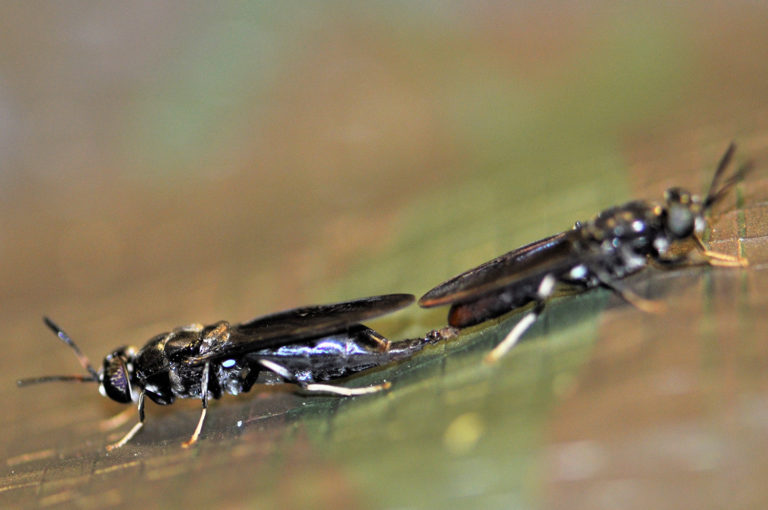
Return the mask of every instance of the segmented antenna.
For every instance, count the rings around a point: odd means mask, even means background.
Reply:
[[[752,161],[749,161],[740,166],[727,180],[721,184],[722,179],[728,166],[729,166],[736,148],[736,145],[732,142],[721,159],[717,167],[704,202],[704,208],[708,209],[724,197],[731,188],[745,177],[747,173],[751,171],[754,165]]]
[[[83,382],[98,382],[98,379],[92,376],[74,375],[56,375],[52,376],[45,376],[32,378],[28,378],[17,380],[17,387],[23,387],[35,384],[50,382],[66,381]]]
[[[731,142],[722,157],[718,164],[707,193],[707,201],[715,194],[720,180],[725,172],[731,161],[736,148],[735,142]]]
[[[44,322],[57,336],[61,340],[67,345],[72,348],[81,365],[90,375],[86,376],[82,375],[56,375],[22,379],[17,381],[17,385],[21,387],[40,383],[60,381],[91,382],[98,382],[99,378],[98,372],[94,369],[89,360],[80,350],[71,338],[59,327],[51,320],[47,317],[43,317]]]

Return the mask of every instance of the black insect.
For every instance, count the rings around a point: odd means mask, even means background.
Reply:
[[[411,294],[390,294],[334,304],[303,307],[264,316],[245,323],[234,325],[221,321],[209,326],[194,324],[154,336],[143,348],[121,347],[106,356],[101,369],[97,371],[68,335],[48,318],[43,319],[63,342],[70,346],[89,375],[58,375],[18,380],[19,386],[55,381],[98,382],[101,394],[121,403],[137,402],[139,421],[122,439],[108,446],[109,450],[123,446],[142,428],[145,396],[162,405],[172,404],[176,398],[198,398],[202,400],[202,412],[194,433],[182,446],[187,447],[197,442],[206,416],[208,399],[247,392],[256,383],[290,382],[307,392],[353,396],[374,393],[391,387],[389,382],[353,388],[324,383],[410,356],[438,338],[437,332],[422,338],[392,342],[359,322],[404,308],[415,300]]]
[[[586,223],[577,222],[574,228],[521,247],[463,273],[439,285],[420,298],[419,305],[426,308],[451,304],[448,321],[452,327],[462,328],[477,324],[532,303],[533,307],[486,357],[486,362],[495,362],[510,350],[541,314],[548,299],[555,296],[584,291],[599,286],[610,289],[634,306],[646,311],[657,311],[663,308],[660,303],[642,298],[623,285],[621,279],[642,269],[651,263],[661,267],[672,267],[700,262],[721,266],[738,267],[747,265],[747,260],[708,251],[700,237],[706,228],[705,214],[751,169],[751,163],[744,164],[726,179],[725,174],[736,147],[731,144],[720,161],[706,196],[702,198],[678,187],[666,190],[663,202],[634,201],[605,210]],[[690,249],[685,250],[687,243],[692,241],[702,256],[699,261],[692,258]]]

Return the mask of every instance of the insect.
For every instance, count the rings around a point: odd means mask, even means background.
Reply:
[[[64,343],[71,347],[88,375],[56,375],[18,380],[18,386],[57,381],[96,382],[102,395],[121,403],[137,402],[139,421],[120,440],[108,446],[109,451],[129,442],[142,427],[145,419],[144,406],[146,396],[161,406],[171,404],[178,398],[199,398],[202,402],[202,412],[193,434],[182,446],[189,447],[198,440],[206,416],[209,398],[219,399],[224,393],[234,395],[249,391],[255,383],[291,382],[306,392],[353,396],[373,393],[390,388],[389,382],[363,387],[347,387],[325,383],[371,368],[408,357],[440,337],[435,331],[422,338],[392,342],[359,322],[404,308],[416,300],[411,294],[390,294],[331,304],[303,307],[268,315],[240,324],[231,325],[224,320],[208,326],[194,324],[152,337],[140,350],[131,347],[119,347],[105,357],[101,369],[97,371],[68,335],[48,318],[43,321]]]
[[[738,267],[748,265],[746,260],[707,250],[700,237],[706,228],[705,214],[752,168],[751,162],[744,164],[726,178],[725,174],[733,157],[736,145],[730,144],[718,165],[706,196],[702,198],[681,188],[670,188],[665,193],[663,202],[634,201],[604,210],[587,223],[577,222],[573,228],[521,247],[467,271],[437,286],[420,298],[419,305],[426,308],[451,304],[448,321],[454,328],[464,328],[504,314],[532,303],[532,308],[485,358],[488,363],[495,362],[509,351],[542,313],[548,300],[553,297],[600,287],[608,288],[633,305],[644,311],[658,311],[664,308],[660,303],[642,298],[621,283],[621,279],[642,269],[650,263],[662,267],[675,267],[698,262],[690,257],[691,249],[679,254],[685,243],[693,242],[706,263],[718,266]]]

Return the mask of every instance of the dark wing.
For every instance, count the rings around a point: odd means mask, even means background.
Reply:
[[[569,230],[540,240],[509,252],[461,274],[432,289],[420,298],[419,305],[426,308],[467,301],[505,287],[549,273],[568,269],[578,262],[574,241],[578,234],[578,230]]]
[[[229,338],[216,342],[206,351],[188,360],[189,364],[198,364],[210,359],[228,356],[235,356],[248,352],[285,345],[339,332],[362,321],[394,312],[413,303],[416,297],[409,294],[388,294],[339,303],[301,307],[263,316],[241,324],[235,325],[231,328]]]

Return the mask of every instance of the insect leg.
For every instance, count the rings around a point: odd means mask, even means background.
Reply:
[[[596,275],[601,285],[611,290],[627,302],[642,311],[648,313],[662,313],[666,311],[666,305],[662,302],[644,298],[640,296],[611,277],[601,272],[597,272]]]
[[[390,349],[391,341],[375,332],[371,331],[367,338],[377,349],[380,352],[386,352]]]
[[[554,275],[548,273],[540,283],[536,293],[534,307],[520,320],[497,346],[485,356],[484,362],[488,364],[492,364],[496,362],[513,348],[523,335],[536,321],[543,311],[547,299],[551,296],[554,291],[556,281]]]
[[[196,443],[200,435],[207,412],[208,400],[208,389],[210,369],[210,362],[206,362],[203,369],[201,385],[202,412],[195,430],[189,440],[181,444],[183,448],[187,448]]]
[[[693,236],[696,241],[701,253],[707,258],[707,263],[713,266],[726,267],[748,267],[748,260],[738,256],[734,256],[708,250],[701,239],[697,236]]]
[[[258,362],[263,366],[288,381],[298,385],[304,390],[309,392],[326,393],[334,394],[344,396],[356,396],[374,393],[391,388],[391,383],[387,381],[379,384],[365,387],[350,388],[328,384],[310,383],[297,380],[293,374],[287,369],[281,365],[272,361],[263,359]]]
[[[131,440],[142,427],[145,419],[144,406],[144,402],[145,392],[143,391],[139,394],[138,403],[138,408],[139,420],[124,437],[115,443],[111,444],[106,447],[108,452],[121,447]]]

